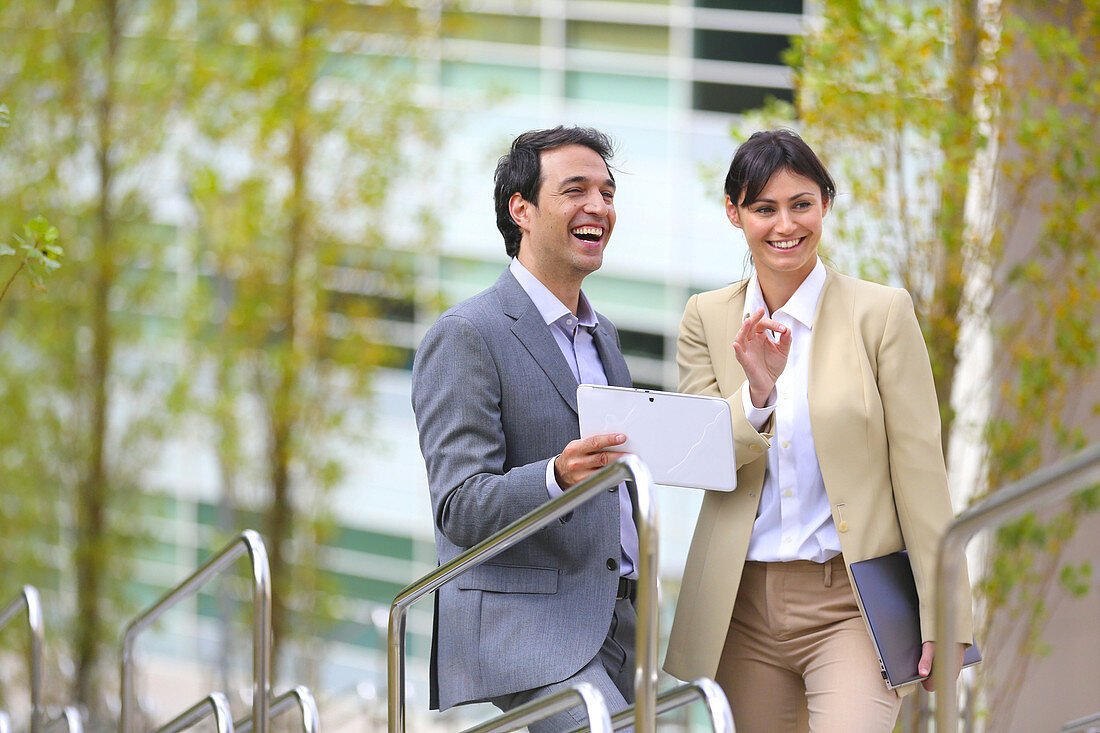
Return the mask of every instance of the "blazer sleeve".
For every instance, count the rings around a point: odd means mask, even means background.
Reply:
[[[501,383],[494,358],[480,331],[467,319],[456,314],[442,317],[430,328],[417,351],[413,367],[412,402],[427,472],[435,525],[448,540],[459,547],[472,546],[549,500],[545,477],[548,459],[506,469],[506,437],[501,418]]]
[[[890,475],[898,518],[918,589],[922,636],[925,641],[934,640],[936,564],[939,542],[954,518],[941,443],[940,416],[927,348],[918,324],[910,295],[905,290],[897,290],[891,300],[878,355],[878,387],[882,401],[889,456]],[[955,592],[959,594],[958,641],[969,644],[973,638],[969,581],[964,577]]]
[[[746,464],[762,458],[770,446],[771,429],[775,417],[769,417],[762,431],[757,431],[745,416],[742,390],[748,387],[744,379],[731,395],[722,394],[713,363],[711,348],[727,348],[724,344],[709,344],[699,308],[699,294],[689,297],[680,326],[677,348],[677,362],[679,370],[679,392],[726,398],[730,406],[735,448],[735,461],[737,470]]]

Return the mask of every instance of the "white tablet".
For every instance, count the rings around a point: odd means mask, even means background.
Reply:
[[[608,449],[636,454],[647,464],[655,482],[667,485],[725,491],[731,491],[737,486],[730,407],[723,398],[608,386],[583,384],[578,386],[577,397],[581,437],[610,433],[621,433],[627,436],[626,444]]]

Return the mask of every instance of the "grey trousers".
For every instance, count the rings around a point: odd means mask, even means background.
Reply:
[[[625,708],[634,700],[633,677],[635,661],[634,649],[636,622],[635,608],[629,599],[617,600],[608,633],[598,654],[581,669],[569,678],[553,684],[492,699],[492,703],[504,712],[532,700],[549,695],[582,682],[592,684],[603,695],[611,715]],[[564,733],[588,721],[582,705],[537,722],[528,727],[529,733]]]

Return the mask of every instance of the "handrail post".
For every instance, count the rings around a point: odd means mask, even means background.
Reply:
[[[1002,524],[1035,509],[1052,504],[1100,480],[1100,444],[1083,450],[1058,463],[1038,470],[1024,478],[998,490],[962,512],[945,533],[940,543],[936,580],[936,639],[941,641],[940,649],[948,648],[956,633],[957,598],[951,589],[956,588],[965,557],[963,551],[968,542],[981,530]],[[954,732],[958,726],[957,694],[953,664],[933,664],[933,675],[936,688],[936,730],[940,733]]]
[[[656,602],[657,540],[655,499],[648,468],[635,456],[629,455],[616,461],[472,547],[402,590],[391,604],[389,617],[387,670],[388,684],[388,733],[405,733],[405,624],[408,607],[414,602],[461,574],[513,546],[605,490],[625,480],[634,482],[635,510],[639,528],[638,634],[649,634],[645,640],[638,636],[636,654],[635,691],[649,711],[653,711],[656,694]],[[652,733],[655,723],[651,713],[648,724],[642,723],[638,733]]]
[[[27,611],[29,683],[30,688],[31,716],[30,733],[41,733],[44,714],[41,699],[42,673],[43,624],[41,602],[37,589],[29,585],[24,585],[21,589],[19,596],[7,605],[0,613],[0,627],[5,626],[24,606]]]
[[[253,689],[252,712],[253,730],[259,733],[268,733],[270,696],[271,636],[271,578],[266,550],[261,536],[253,530],[246,530],[187,578],[144,611],[129,624],[124,633],[121,648],[121,704],[120,727],[122,733],[137,733],[135,720],[134,647],[138,635],[176,604],[195,593],[210,579],[232,565],[235,560],[247,553],[251,563],[252,572],[253,630]]]
[[[656,724],[658,611],[657,606],[657,569],[658,534],[656,504],[651,475],[645,464],[637,456],[630,454],[621,459],[626,465],[631,475],[626,483],[632,499],[635,523],[639,536],[638,580],[636,601],[637,619],[635,634],[635,733],[654,733]]]

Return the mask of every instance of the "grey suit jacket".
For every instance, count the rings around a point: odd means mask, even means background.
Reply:
[[[548,500],[545,478],[548,461],[579,435],[575,378],[535,305],[507,268],[492,287],[444,313],[426,334],[417,351],[413,368],[412,401],[428,475],[439,563],[446,562]],[[543,686],[570,677],[596,655],[610,626],[619,574],[620,545],[617,494],[605,492],[575,512],[438,590],[432,654],[432,707],[441,709]],[[593,339],[611,385],[631,385],[614,326],[601,314]]]

